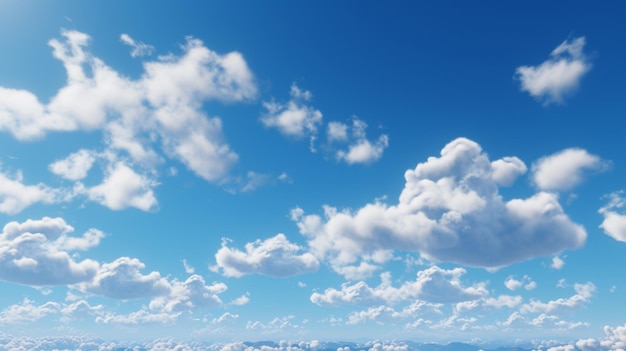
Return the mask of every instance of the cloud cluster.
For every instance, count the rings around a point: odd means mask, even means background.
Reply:
[[[284,135],[296,138],[308,137],[310,142],[309,147],[312,152],[317,152],[315,144],[319,129],[323,124],[323,114],[318,110],[308,104],[312,98],[312,92],[305,90],[301,90],[295,83],[291,85],[290,99],[285,105],[272,101],[263,104],[267,112],[259,118],[266,127],[276,128]],[[353,117],[352,126],[336,121],[328,122],[326,129],[328,144],[326,146],[336,159],[351,164],[367,164],[375,162],[382,157],[384,150],[388,147],[389,139],[387,135],[383,134],[375,141],[370,141],[366,136],[367,124],[357,117]]]
[[[388,205],[380,201],[368,204],[356,211],[340,210],[330,206],[324,206],[324,215],[307,215],[299,208],[292,210],[292,218],[297,224],[301,233],[309,239],[309,245],[317,257],[326,257],[337,272],[346,266],[352,266],[360,260],[371,262],[382,253],[391,250],[417,251],[424,257],[431,260],[452,262],[477,267],[499,267],[536,257],[552,255],[566,249],[573,249],[582,245],[587,237],[583,227],[572,222],[564,212],[555,193],[539,192],[526,199],[521,198],[505,201],[498,191],[500,186],[508,185],[527,170],[525,164],[514,156],[491,161],[478,144],[465,138],[457,138],[442,148],[440,157],[432,157],[405,173],[406,184],[396,205]]]
[[[225,276],[240,277],[247,274],[258,274],[275,277],[285,277],[318,271],[319,266],[319,261],[309,252],[300,253],[301,247],[288,241],[284,234],[278,234],[263,241],[259,240],[245,245],[245,252],[237,249],[228,247],[228,240],[222,240],[222,246],[215,255],[216,262],[216,266],[211,268],[215,271],[220,270]]]
[[[409,300],[418,300],[430,303],[450,303],[477,299],[488,294],[484,283],[479,283],[469,286],[462,286],[461,277],[467,272],[461,268],[446,270],[437,266],[433,266],[417,273],[416,281],[408,281],[397,287],[392,286],[389,272],[381,274],[381,284],[373,289],[362,281],[352,284],[346,283],[342,285],[341,290],[331,288],[326,290],[322,293],[314,292],[310,298],[313,303],[320,305],[334,305],[345,304],[372,305],[381,304],[390,305]]]
[[[593,67],[583,52],[585,41],[584,37],[577,38],[565,41],[552,51],[549,59],[537,66],[521,66],[516,69],[515,73],[521,84],[521,90],[527,92],[532,96],[543,101],[547,104],[553,102],[559,103],[563,101],[563,97],[577,88],[582,77]]]
[[[53,39],[49,42],[55,58],[62,62],[67,74],[67,83],[46,103],[42,103],[31,91],[0,87],[0,130],[10,133],[19,140],[37,140],[51,132],[101,131],[106,149],[100,152],[82,149],[50,165],[51,172],[65,179],[78,182],[75,190],[92,200],[114,209],[133,207],[150,211],[157,203],[152,189],[156,186],[156,167],[166,157],[180,161],[198,176],[208,181],[220,181],[239,157],[223,139],[221,118],[208,116],[203,109],[205,101],[246,101],[256,97],[257,91],[253,76],[241,54],[237,52],[220,55],[206,48],[200,40],[189,37],[181,48],[182,54],[161,56],[156,60],[143,62],[144,74],[138,79],[130,79],[117,72],[87,50],[90,38],[87,34],[74,31],[62,31],[62,40]],[[0,179],[0,193],[4,187],[23,191],[18,192],[6,190],[0,205],[0,211],[14,213],[35,202],[51,203],[60,201],[57,193],[44,185],[24,186],[19,179],[13,180],[3,175]],[[105,178],[101,185],[89,186],[81,184],[97,158],[106,163]],[[127,35],[122,35],[121,41],[133,47],[133,56],[141,56],[151,48],[135,41]]]

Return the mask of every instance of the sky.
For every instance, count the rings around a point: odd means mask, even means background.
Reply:
[[[132,340],[163,337],[211,341],[290,340],[538,341],[562,340],[583,350],[615,347],[626,340],[626,281],[621,267],[626,250],[626,159],[620,144],[626,129],[624,88],[626,53],[621,42],[626,35],[624,2],[487,2],[259,1],[44,2],[0,0],[0,337],[83,336]]]

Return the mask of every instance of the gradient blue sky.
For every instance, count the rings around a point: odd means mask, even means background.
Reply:
[[[624,3],[542,2],[420,2],[328,1],[48,2],[0,0],[0,219],[4,227],[0,237],[0,327],[7,336],[85,335],[126,338],[170,336],[214,340],[319,339],[509,340],[598,338],[604,335],[603,326],[624,326],[626,283],[622,269],[626,237],[624,132],[626,61]]]

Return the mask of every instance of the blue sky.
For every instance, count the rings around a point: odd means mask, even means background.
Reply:
[[[624,133],[626,54],[619,42],[626,34],[621,3],[538,2],[510,3],[327,1],[136,2],[0,1],[0,241],[0,325],[3,335],[25,336],[86,335],[107,338],[154,338],[164,336],[210,340],[471,340],[573,340],[603,337],[608,332],[625,336],[623,294],[626,284],[619,265],[626,250],[626,160],[619,145]]]

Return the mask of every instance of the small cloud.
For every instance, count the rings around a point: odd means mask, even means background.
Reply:
[[[297,284],[298,287],[303,288],[307,287],[307,284],[303,282],[300,282],[300,280]]]
[[[582,182],[587,171],[596,171],[600,172],[609,168],[609,163],[603,160],[598,156],[590,154],[585,149],[571,148],[540,159],[532,166],[534,183],[541,189],[551,191],[568,190],[576,186]]]
[[[618,191],[604,196],[609,198],[608,204],[600,209],[598,212],[603,215],[604,219],[600,226],[606,234],[610,236],[614,239],[621,242],[626,242],[626,215],[624,208],[626,205],[626,201],[623,195],[623,191]]]
[[[550,266],[552,268],[558,270],[562,269],[565,264],[565,263],[559,256],[555,256],[554,258],[553,256],[552,262]]]
[[[366,136],[367,123],[354,116],[350,130],[350,134],[347,134],[348,126],[340,122],[333,122],[329,123],[328,134],[329,141],[341,142],[345,142],[349,143],[347,149],[341,149],[336,152],[336,158],[351,165],[359,163],[364,164],[372,163],[380,159],[389,144],[389,139],[387,135],[382,133],[376,141],[369,141]]]
[[[136,57],[147,56],[151,55],[154,50],[154,47],[141,42],[136,41],[126,34],[121,34],[120,39],[124,44],[129,46],[132,48],[131,55],[132,57]]]
[[[183,265],[186,273],[189,274],[194,274],[195,272],[195,268],[193,266],[189,265],[186,259],[183,259]]]
[[[576,90],[579,85],[581,78],[590,70],[592,66],[583,52],[583,48],[585,44],[585,37],[581,37],[571,40],[566,40],[551,52],[549,59],[537,66],[521,66],[516,69],[515,76],[521,83],[521,90],[527,92],[533,97],[539,100],[543,100],[545,105],[554,102],[559,103],[563,102],[563,97],[568,94]]]

